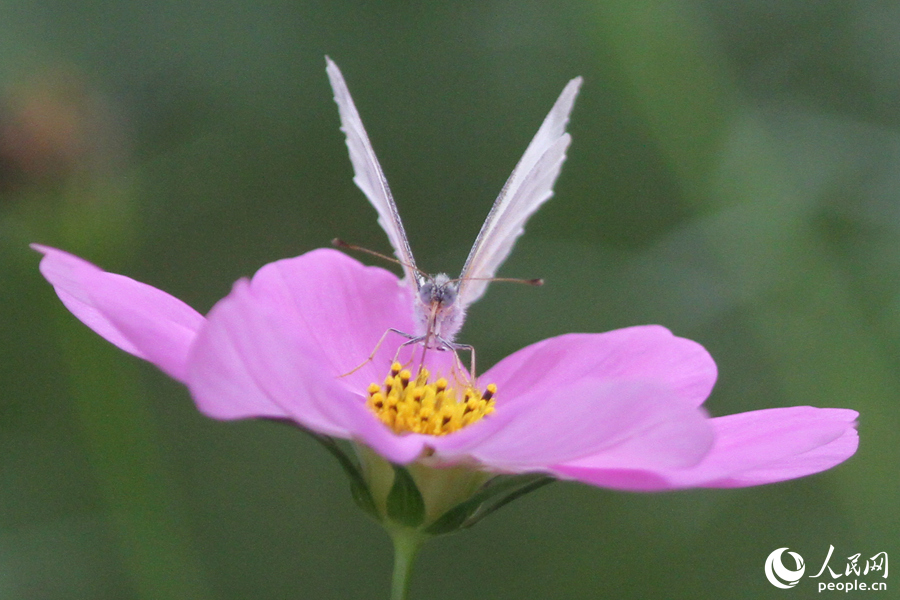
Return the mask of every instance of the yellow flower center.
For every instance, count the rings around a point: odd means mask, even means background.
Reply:
[[[496,384],[489,384],[483,393],[471,386],[466,387],[461,399],[457,400],[457,393],[444,377],[429,383],[430,373],[425,368],[420,369],[417,377],[413,380],[410,372],[395,361],[383,385],[372,383],[368,388],[367,405],[379,419],[397,433],[411,432],[439,436],[451,433],[479,420],[494,411]]]

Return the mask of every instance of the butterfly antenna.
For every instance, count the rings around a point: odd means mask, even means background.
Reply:
[[[414,265],[406,263],[395,258],[366,248],[349,243],[339,238],[334,238],[330,243],[335,247],[362,252],[408,268],[418,273],[423,276],[427,277],[427,274]]]
[[[461,277],[450,281],[458,281],[462,282],[467,281],[478,281],[501,282],[506,282],[522,284],[538,287],[544,285],[544,280],[541,278],[528,279],[512,278],[500,278],[492,277],[488,278],[474,277]]]

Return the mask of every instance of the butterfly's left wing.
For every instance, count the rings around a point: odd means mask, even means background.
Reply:
[[[326,56],[327,72],[339,110],[341,122],[341,130],[346,134],[346,142],[355,174],[354,181],[377,211],[379,223],[386,233],[398,259],[403,267],[407,283],[414,287],[418,286],[414,259],[398,212],[386,180],[340,70],[330,58]]]
[[[583,79],[579,76],[567,84],[501,191],[486,220],[467,259],[460,276],[459,300],[464,307],[479,299],[484,293],[489,283],[485,279],[493,277],[499,267],[511,252],[516,240],[524,231],[525,222],[538,208],[552,196],[554,183],[560,172],[571,137],[564,131]]]

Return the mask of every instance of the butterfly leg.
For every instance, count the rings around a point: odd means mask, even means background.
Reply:
[[[404,347],[415,344],[422,344],[422,353],[420,358],[418,371],[420,374],[426,363],[427,352],[431,349],[441,352],[448,351],[453,351],[455,362],[454,368],[460,370],[461,368],[459,358],[456,352],[456,345],[433,333],[429,332],[424,335],[416,337],[406,335],[409,339],[398,348],[398,353]],[[462,348],[471,348],[468,346],[459,346]],[[409,362],[415,360],[413,355]]]
[[[454,344],[454,351],[461,350],[467,350],[470,354],[470,374],[471,380],[474,384],[477,379],[476,366],[476,354],[474,346],[470,345],[460,344]]]
[[[436,338],[439,343],[437,349],[443,351],[452,351],[454,355],[456,368],[460,371],[464,369],[457,351],[469,351],[470,357],[469,384],[474,385],[477,377],[476,368],[476,360],[475,349],[472,345],[455,343],[436,335]]]
[[[420,340],[421,338],[409,334],[393,328],[389,328],[384,333],[367,359],[350,371],[339,376],[339,378],[346,377],[356,372],[373,360],[378,351],[388,335],[389,333],[394,333],[409,339],[402,344],[395,355],[394,360],[396,361],[400,349],[410,344]]]
[[[428,336],[414,336],[404,333],[403,335],[408,338],[407,341],[403,342],[398,349],[393,360],[396,362],[400,352],[404,348],[411,345],[421,343],[423,344],[423,353],[420,362],[420,371],[424,364],[425,354],[427,350],[427,345],[425,342]],[[409,360],[403,366],[405,367],[414,361],[414,350]]]

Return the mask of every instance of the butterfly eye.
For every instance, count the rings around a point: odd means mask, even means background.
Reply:
[[[459,281],[450,281],[441,285],[435,290],[434,299],[444,306],[449,306],[454,304],[458,295],[459,285]]]
[[[435,285],[433,281],[428,280],[421,284],[418,291],[419,299],[423,304],[428,305],[435,299]]]

